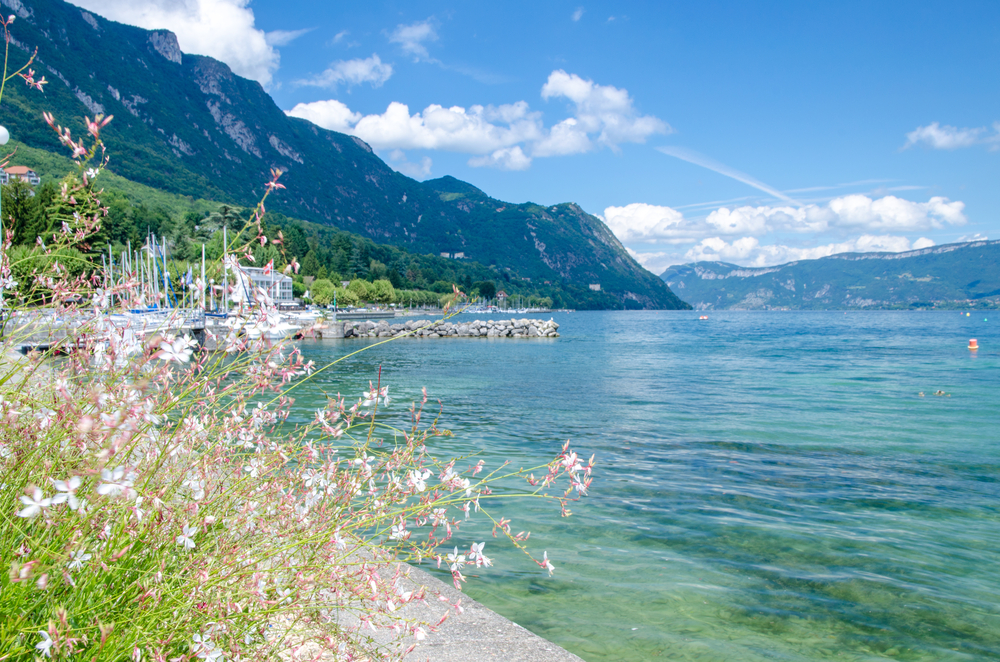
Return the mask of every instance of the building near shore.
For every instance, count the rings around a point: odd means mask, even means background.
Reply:
[[[242,267],[242,269],[250,279],[254,286],[267,292],[273,301],[278,304],[290,304],[294,302],[293,289],[293,279],[273,269],[269,270],[255,267]]]
[[[38,186],[41,182],[39,175],[31,169],[25,166],[10,166],[4,169],[0,169],[0,184],[7,185],[13,180],[19,179],[27,183],[31,186]]]

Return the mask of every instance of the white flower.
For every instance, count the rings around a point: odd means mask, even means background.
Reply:
[[[398,525],[393,525],[391,530],[390,539],[399,540],[407,540],[410,536],[410,532],[406,530],[405,523],[402,523]]]
[[[35,486],[32,497],[26,496],[21,496],[20,499],[25,508],[18,512],[18,517],[30,518],[38,514],[51,505],[51,499],[43,498],[43,494],[40,488]]]
[[[243,467],[245,472],[249,473],[251,478],[259,478],[259,470],[261,463],[256,459],[252,459],[249,465]]]
[[[132,487],[135,476],[133,472],[126,473],[124,467],[118,467],[112,470],[103,469],[101,473],[101,479],[103,482],[96,488],[98,493],[106,496],[115,497],[123,493],[130,495],[134,494]]]
[[[51,653],[50,650],[54,643],[49,634],[44,631],[38,631],[42,638],[42,641],[38,642],[35,647],[44,657],[51,657]]]
[[[192,636],[193,644],[191,647],[197,658],[211,661],[224,659],[224,652],[220,649],[207,637],[203,637],[200,635],[196,634]]]
[[[142,518],[147,512],[141,509],[144,498],[142,497],[138,497],[135,502],[132,508],[133,514],[138,522],[141,522]]]
[[[194,549],[196,545],[192,537],[197,531],[196,529],[188,525],[183,525],[182,534],[176,537],[176,543],[188,549]]]
[[[83,568],[83,564],[92,558],[92,554],[88,554],[83,550],[78,550],[71,553],[71,558],[68,564],[68,570],[78,570]]]
[[[100,169],[90,168],[86,172],[86,176],[90,179],[95,179],[100,173]]]
[[[341,535],[340,530],[335,531],[333,540],[335,545],[338,550],[342,550],[346,549],[346,541]]]
[[[180,336],[170,341],[165,340],[160,343],[160,348],[154,357],[169,361],[175,361],[183,363],[190,360],[192,353],[192,347],[196,344],[194,340],[185,336]]]
[[[492,561],[482,552],[486,542],[482,543],[473,543],[471,546],[471,550],[469,556],[469,561],[475,561],[477,567],[486,566],[492,566]]]
[[[378,403],[380,398],[387,407],[390,401],[388,394],[388,386],[379,389],[370,384],[370,390],[362,393],[363,401],[362,406],[367,407]]]
[[[64,503],[68,503],[70,509],[75,511],[79,508],[80,502],[75,493],[81,484],[81,479],[76,476],[72,476],[66,481],[57,480],[53,482],[54,487],[59,493],[51,498],[51,504],[56,505]]]
[[[412,485],[419,493],[426,489],[426,481],[431,475],[431,470],[425,470],[421,472],[418,470],[414,470],[410,472],[408,479],[408,483]]]
[[[555,568],[552,563],[548,560],[547,555],[547,550],[543,554],[543,566],[549,573],[551,577]]]
[[[55,413],[53,410],[43,407],[39,411],[34,414],[35,417],[38,421],[39,426],[43,429],[46,429],[50,427],[54,419]]]
[[[458,554],[458,549],[456,546],[453,553],[448,554],[447,559],[449,563],[451,572],[459,572],[466,562],[466,556]]]

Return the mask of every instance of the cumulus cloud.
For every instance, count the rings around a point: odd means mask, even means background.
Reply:
[[[991,150],[1000,149],[1000,122],[993,123],[992,130],[988,127],[968,128],[959,128],[947,125],[941,126],[937,121],[932,124],[918,128],[906,135],[907,139],[903,149],[922,144],[934,149],[953,150],[981,144],[989,145]]]
[[[932,240],[922,237],[913,242],[902,236],[865,234],[850,240],[813,247],[800,247],[777,244],[762,245],[756,237],[744,237],[728,242],[719,237],[715,237],[704,239],[685,253],[684,262],[709,261],[733,262],[743,266],[764,267],[800,260],[815,259],[835,254],[849,252],[899,252],[928,247],[935,245]]]
[[[536,138],[540,131],[540,120],[537,113],[531,113],[524,102],[496,107],[475,105],[468,109],[456,106],[447,108],[434,104],[411,116],[406,105],[393,101],[382,115],[367,115],[354,126],[354,133],[377,148],[434,149],[474,154],[483,154]]]
[[[379,87],[390,78],[393,72],[392,64],[383,63],[377,54],[373,54],[370,58],[335,61],[322,73],[312,78],[296,81],[297,85],[333,88],[345,83],[348,87],[368,82],[374,87]]]
[[[535,158],[586,152],[601,146],[617,147],[622,142],[642,142],[651,134],[669,132],[669,127],[656,117],[638,115],[626,90],[600,85],[559,70],[551,75],[542,90],[543,98],[565,97],[574,103],[575,114],[546,129],[540,112],[531,110],[526,101],[496,106],[446,107],[434,104],[412,115],[407,104],[391,102],[384,113],[362,116],[349,110],[342,102],[331,100],[297,104],[288,114],[306,119],[326,128],[356,135],[377,149],[432,149],[471,154],[469,164],[475,167],[492,167],[509,170],[526,170]],[[358,73],[352,76],[338,63],[310,84],[326,85],[367,80],[370,72],[378,71],[379,60],[373,56],[365,61],[352,61]],[[384,76],[392,74],[390,67]],[[372,75],[373,83],[380,80]]]
[[[309,103],[301,103],[286,113],[291,116],[304,119],[324,128],[343,133],[350,133],[354,125],[362,118],[362,114],[353,112],[344,104],[336,100],[325,100]]]
[[[920,232],[965,225],[964,203],[934,196],[926,202],[915,202],[889,195],[878,199],[856,194],[836,198],[823,205],[722,207],[711,212],[704,218],[685,219],[681,212],[669,207],[637,203],[605,209],[604,218],[610,229],[624,242],[663,243],[683,243],[714,236],[762,236],[774,232],[797,233],[837,233],[842,235],[854,232]]]
[[[493,167],[505,170],[515,171],[528,169],[531,164],[531,158],[524,154],[520,146],[499,149],[488,155],[479,157],[475,157],[467,161],[469,165],[475,167]]]
[[[425,43],[437,41],[438,37],[436,29],[431,19],[407,25],[399,24],[389,36],[389,42],[399,44],[404,53],[413,57],[415,61],[431,59]]]
[[[579,134],[596,134],[595,141],[614,148],[623,142],[642,143],[651,135],[671,133],[672,129],[662,120],[650,115],[639,115],[627,91],[608,85],[601,85],[562,70],[553,71],[542,88],[541,95],[544,100],[561,97],[571,100],[575,106],[573,115],[574,123],[567,132],[579,138]],[[541,143],[534,152],[538,156],[576,153],[591,149],[589,136],[586,142],[579,140],[556,140],[554,136],[552,140]]]
[[[248,0],[152,0],[137,2],[133,0],[73,0],[75,4],[112,20],[148,29],[166,29],[174,31],[182,52],[210,56],[227,64],[236,74],[256,80],[266,87],[270,83],[279,63],[279,55],[262,30],[255,27],[255,19]]]
[[[697,229],[689,228],[681,212],[669,207],[638,203],[634,203],[621,207],[606,207],[603,218],[605,222],[615,235],[623,242],[637,241],[652,242],[658,239],[676,239],[689,241],[695,239],[698,233]]]

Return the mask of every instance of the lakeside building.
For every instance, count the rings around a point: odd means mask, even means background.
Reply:
[[[273,269],[269,270],[256,267],[243,267],[242,269],[251,280],[254,286],[264,289],[276,304],[289,304],[293,302],[293,279]]]
[[[27,183],[32,186],[38,186],[41,182],[39,175],[31,169],[25,166],[11,166],[4,169],[0,169],[0,184],[6,185],[10,183],[12,179],[19,179]]]

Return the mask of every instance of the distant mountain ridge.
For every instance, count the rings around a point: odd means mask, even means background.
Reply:
[[[926,307],[963,301],[1000,303],[1000,241],[985,240],[944,245],[897,253],[844,253],[813,260],[798,261],[772,267],[752,268],[721,262],[699,262],[669,267],[660,277],[683,298],[697,309],[842,309]]]
[[[686,308],[660,279],[640,266],[602,222],[572,202],[548,207],[528,203],[514,204],[493,199],[472,185],[449,177],[421,183],[392,170],[360,139],[324,129],[282,112],[259,84],[233,74],[226,65],[211,58],[181,53],[174,33],[162,30],[149,31],[112,22],[60,0],[0,0],[17,18],[13,27],[12,57],[16,60],[37,47],[39,56],[35,69],[49,79],[44,95],[8,84],[2,104],[3,122],[14,137],[31,146],[64,153],[53,132],[40,120],[43,109],[51,112],[76,135],[83,134],[82,115],[115,114],[105,133],[114,172],[134,181],[174,193],[247,205],[258,201],[270,168],[281,168],[286,189],[269,201],[269,209],[297,218],[330,225],[418,253],[457,253],[514,277],[539,282],[558,281],[579,308]]]

